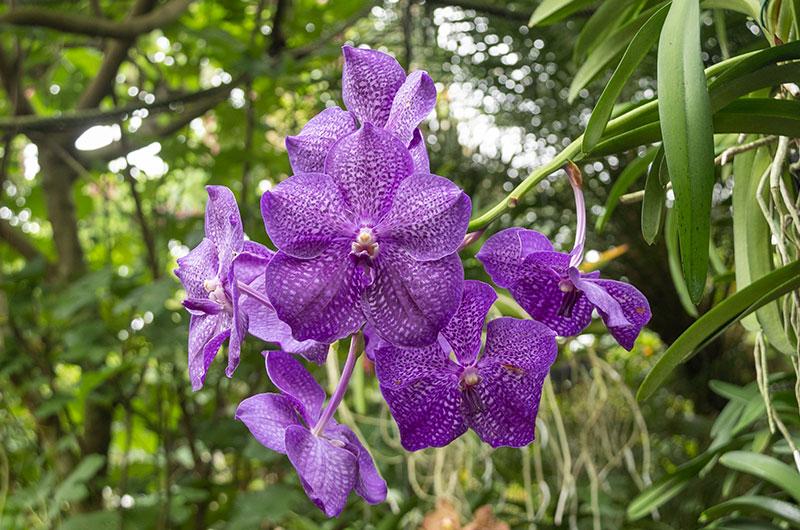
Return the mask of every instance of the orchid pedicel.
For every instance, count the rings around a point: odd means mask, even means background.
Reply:
[[[410,451],[447,445],[471,428],[488,445],[522,447],[532,442],[542,386],[557,355],[556,336],[578,335],[589,323],[595,308],[617,342],[629,350],[651,314],[646,298],[631,285],[581,272],[586,226],[581,176],[574,164],[566,166],[577,207],[576,243],[570,253],[557,252],[545,235],[523,228],[508,228],[491,235],[476,255],[495,284],[508,290],[533,319],[501,317],[486,320],[498,296],[489,284],[465,278],[458,252],[483,238],[483,231],[466,234],[472,208],[470,198],[451,181],[431,173],[426,146],[419,125],[436,105],[436,88],[426,72],[407,74],[392,56],[376,51],[345,46],[342,86],[345,109],[331,106],[310,120],[298,135],[285,139],[293,175],[262,195],[261,209],[265,230],[276,251],[246,239],[238,207],[230,189],[209,185],[204,240],[179,262],[175,272],[188,295],[183,303],[191,315],[189,334],[189,374],[193,388],[199,390],[220,347],[228,341],[228,378],[238,366],[242,342],[248,333],[280,348],[264,352],[267,376],[277,391],[253,395],[240,403],[235,414],[263,446],[288,456],[308,497],[330,518],[341,514],[352,491],[372,505],[386,499],[387,487],[365,446],[352,429],[334,418],[362,350],[374,361],[381,392],[397,425],[403,447]],[[333,343],[350,340],[341,377],[329,399],[300,359],[323,364]]]

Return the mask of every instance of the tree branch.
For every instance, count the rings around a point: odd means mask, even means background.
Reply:
[[[0,45],[0,81],[10,100],[15,114],[33,114],[34,112],[32,107],[21,89],[16,69],[7,59],[4,48]]]
[[[376,0],[367,3],[363,8],[357,11],[347,19],[346,19],[311,43],[288,50],[287,54],[295,60],[302,60],[318,50],[336,38],[360,20],[369,14],[373,6],[377,4]]]
[[[241,81],[241,76],[230,83],[190,93],[172,96],[149,104],[143,103],[134,103],[108,110],[85,109],[78,111],[66,112],[56,116],[20,116],[5,118],[0,118],[0,131],[7,131],[17,133],[26,133],[38,131],[61,131],[93,125],[118,122],[137,110],[146,109],[152,113],[173,110],[177,105],[210,99],[218,102],[220,97],[227,97],[231,89],[238,85]]]
[[[108,43],[102,64],[95,77],[80,97],[77,105],[78,109],[92,108],[98,105],[113,89],[113,83],[120,65],[126,58],[130,47],[135,39],[131,38],[124,40],[115,40]],[[156,0],[137,0],[128,16],[129,20],[151,11],[156,4]]]
[[[67,33],[77,34],[95,37],[103,37],[117,39],[133,39],[138,36],[158,28],[166,26],[176,21],[188,7],[193,0],[172,0],[163,6],[144,15],[132,16],[123,22],[119,22],[101,18],[78,15],[44,8],[23,6],[7,12],[0,15],[0,25],[9,25],[27,27],[43,27]]]
[[[28,260],[32,260],[37,258],[41,258],[47,261],[43,253],[34,245],[30,241],[21,231],[14,227],[6,220],[0,218],[0,238],[8,244],[15,251]]]
[[[277,0],[275,13],[273,15],[271,41],[267,52],[269,56],[274,57],[280,54],[286,46],[286,37],[283,28],[283,24],[286,18],[290,2],[289,0]]]

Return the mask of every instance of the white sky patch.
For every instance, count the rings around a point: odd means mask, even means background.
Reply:
[[[121,140],[121,131],[119,125],[116,124],[112,125],[100,125],[91,127],[78,137],[75,142],[76,149],[83,151],[89,151],[99,149],[107,146],[116,141]]]
[[[28,143],[23,149],[23,166],[24,178],[29,181],[33,180],[40,170],[40,166],[38,162],[38,147],[32,143]]]
[[[126,158],[128,163],[147,175],[148,177],[155,178],[161,177],[168,171],[169,167],[167,163],[157,155],[161,150],[161,144],[158,142],[154,142],[144,147],[129,153]]]

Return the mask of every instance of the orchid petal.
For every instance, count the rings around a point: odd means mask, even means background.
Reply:
[[[404,249],[414,258],[420,260],[436,260],[457,251],[465,236],[471,211],[471,203],[469,197],[457,186],[447,179],[431,174],[414,174],[401,182],[394,196],[394,201],[389,212],[380,224],[375,228],[379,238],[386,237]]]
[[[364,322],[364,317],[359,306],[362,288],[359,283],[360,273],[350,256],[349,244],[336,243],[315,258],[305,260],[292,257],[280,251],[268,265],[266,276],[266,290],[279,319],[289,325],[296,340],[312,339],[327,344],[350,335],[359,329]]]
[[[226,370],[226,375],[231,378],[239,363],[241,344],[244,340],[249,329],[251,312],[255,322],[258,317],[260,303],[253,300],[239,288],[239,282],[254,289],[256,284],[263,289],[264,277],[266,267],[270,260],[267,256],[242,252],[233,261],[231,270],[232,280],[232,314],[233,322],[229,344],[228,363]],[[251,244],[248,248],[257,252],[263,251]],[[262,247],[265,252],[266,247]]]
[[[493,320],[488,324],[485,352],[477,365],[480,382],[475,388],[481,408],[477,409],[465,407],[469,425],[483,441],[494,447],[504,446],[521,447],[533,442],[535,422],[541,397],[542,385],[557,354],[557,346],[554,333],[543,324],[529,320],[521,320],[506,317]]]
[[[296,403],[304,418],[309,425],[313,425],[319,417],[326,394],[314,378],[295,357],[288,353],[278,350],[266,352],[266,368],[270,379],[280,392]]]
[[[367,122],[358,131],[339,140],[331,149],[325,162],[325,173],[329,175],[341,192],[345,202],[356,216],[359,222],[372,223],[379,221],[391,205],[395,191],[400,182],[413,172],[413,161],[406,146],[392,134]]]
[[[401,250],[383,246],[373,265],[376,272],[374,282],[363,292],[362,305],[367,320],[384,339],[398,346],[417,347],[431,344],[455,313],[460,302],[463,285],[463,269],[458,254],[452,254],[436,261],[417,261]]]
[[[643,327],[650,321],[651,313],[649,303],[643,294],[633,286],[623,282],[609,280],[582,278],[576,285],[597,308],[600,315],[612,335],[620,345],[629,351],[633,348],[635,341]]]
[[[261,199],[261,211],[267,233],[272,241],[283,253],[299,258],[312,258],[318,256],[337,238],[345,238],[358,231],[348,220],[346,206],[335,184],[327,175],[318,173],[307,173],[293,176],[277,185],[273,190],[265,192]]]
[[[311,500],[329,517],[338,516],[343,510],[350,492],[356,484],[358,469],[357,457],[344,448],[335,446],[325,439],[315,436],[305,428],[297,425],[291,425],[286,429],[285,442],[288,457],[297,471],[304,489]]]
[[[230,336],[231,318],[226,312],[215,315],[200,316],[194,315],[190,318],[189,336],[188,357],[189,375],[193,390],[197,391],[203,386],[209,366],[216,356],[222,344]]]
[[[243,228],[238,206],[231,190],[223,186],[205,186],[209,197],[205,214],[205,236],[214,242],[219,252],[219,277],[222,281],[227,278],[233,258],[243,247]]]
[[[234,299],[233,305],[234,321],[242,315],[247,315],[248,321],[247,332],[265,341],[279,344],[284,351],[301,355],[310,361],[320,364],[324,363],[328,352],[328,345],[311,340],[298,341],[293,338],[290,326],[279,319],[272,305],[267,305],[239,289],[238,284],[233,285]],[[245,251],[234,260],[234,275],[239,281],[243,281],[253,290],[267,298],[265,283],[265,274],[266,268],[274,253],[263,247],[262,255],[253,255],[248,250],[259,251],[254,247],[249,247],[245,241]],[[232,355],[229,351],[229,372],[231,369]],[[232,332],[232,344],[234,339]]]
[[[372,457],[353,431],[349,427],[342,425],[337,425],[331,430],[336,433],[336,437],[347,444],[348,448],[357,456],[358,462],[358,475],[354,491],[370,504],[377,504],[382,502],[386,499],[387,491],[387,486],[376,467]]]
[[[182,301],[182,304],[190,314],[199,316],[206,315],[217,315],[222,311],[222,307],[217,303],[208,298],[190,298]]]
[[[298,136],[287,136],[285,143],[293,173],[318,173],[323,171],[325,158],[333,144],[341,138],[357,130],[357,126],[354,114],[343,110],[338,107],[333,107],[324,110],[311,119],[303,128]]]
[[[208,299],[208,293],[204,286],[204,281],[217,278],[219,265],[217,248],[213,241],[205,237],[199,244],[186,255],[177,260],[178,267],[174,272],[181,282],[189,299]]]
[[[425,71],[415,71],[408,76],[398,90],[394,98],[385,128],[396,135],[407,144],[411,141],[415,130],[422,120],[428,116],[435,107],[437,95],[436,89],[433,81]]]
[[[482,262],[486,271],[496,285],[507,288],[516,281],[522,270],[522,264],[525,258],[533,252],[544,251],[552,251],[553,247],[547,237],[536,231],[520,228],[508,228],[489,237],[475,257]]]
[[[343,46],[344,64],[342,79],[342,97],[348,110],[352,111],[362,123],[371,123],[381,128],[386,122],[389,116],[393,101],[398,90],[406,79],[405,71],[395,59],[387,54],[374,50],[356,48],[349,46]]]
[[[593,306],[580,290],[569,293],[562,292],[560,282],[565,278],[569,255],[555,252],[536,252],[529,255],[525,260],[519,277],[509,288],[513,297],[533,319],[545,324],[561,336],[571,336],[576,335],[585,329],[591,321]],[[560,311],[567,295],[575,297],[568,311]],[[552,264],[556,264],[560,269],[554,269]],[[563,275],[556,270],[564,271]]]
[[[376,374],[380,383],[381,391],[400,432],[402,445],[406,450],[413,451],[429,447],[443,447],[461,435],[468,429],[462,413],[462,398],[459,388],[459,367],[449,360],[437,342],[428,347],[404,349],[388,345],[375,351]]]
[[[257,441],[268,448],[283,454],[287,454],[284,439],[287,426],[300,424],[297,414],[291,401],[284,396],[271,393],[263,393],[249,397],[240,403],[235,414],[235,419],[242,421],[250,431]]]
[[[459,363],[463,366],[468,366],[474,361],[480,349],[482,332],[486,317],[497,296],[493,289],[488,284],[475,280],[465,280],[461,303],[456,313],[441,333],[447,341],[448,345],[452,348]]]
[[[414,132],[412,139],[409,145],[409,152],[413,161],[413,173],[430,173],[430,164],[427,150],[423,136],[419,128],[416,128]]]

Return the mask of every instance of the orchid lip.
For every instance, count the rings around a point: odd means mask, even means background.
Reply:
[[[358,234],[355,239],[351,244],[351,253],[358,257],[363,257],[373,259],[379,254],[379,246],[373,231],[370,227],[361,227]]]
[[[462,371],[459,382],[459,386],[463,396],[466,407],[471,414],[480,413],[485,409],[484,404],[476,388],[481,381],[481,378],[475,366],[469,366]]]
[[[227,310],[231,311],[232,307],[227,295],[219,279],[218,278],[204,279],[203,286],[208,294],[209,299]]]

